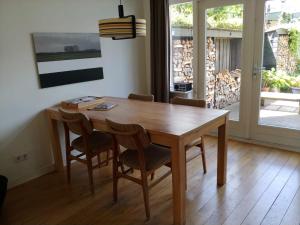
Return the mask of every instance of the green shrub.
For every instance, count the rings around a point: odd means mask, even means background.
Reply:
[[[298,58],[298,51],[300,40],[300,32],[296,29],[295,28],[291,29],[288,33],[289,41],[288,40],[289,48],[289,49],[294,56]]]
[[[293,76],[282,71],[277,71],[273,68],[270,70],[265,70],[262,72],[263,86],[266,87],[273,88],[277,88],[281,90],[279,91],[285,92],[289,92],[291,87],[296,87],[300,86],[300,76]]]
[[[296,77],[292,77],[291,82],[291,87],[296,87],[300,88],[300,76]]]
[[[275,77],[275,69],[273,68],[270,70],[264,70],[262,71],[262,75],[263,87],[267,87],[271,88],[272,84],[273,80],[272,82],[274,75]]]
[[[297,61],[297,67],[296,72],[299,77],[300,75],[300,58],[298,58]],[[300,50],[300,49],[299,48],[299,50]],[[300,57],[300,56],[299,55],[299,57]]]

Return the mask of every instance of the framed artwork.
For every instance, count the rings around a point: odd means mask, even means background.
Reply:
[[[101,51],[99,35],[95,33],[33,33],[33,40],[35,52],[35,55],[41,88],[44,88],[81,82],[103,79],[103,69],[100,65]]]

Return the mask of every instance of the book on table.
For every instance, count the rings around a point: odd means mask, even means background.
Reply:
[[[89,110],[104,111],[110,110],[111,109],[115,107],[116,105],[117,107],[117,104],[108,102],[104,102],[102,103],[95,106],[96,107],[89,108]]]

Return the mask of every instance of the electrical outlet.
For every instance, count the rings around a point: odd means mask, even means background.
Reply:
[[[13,158],[15,158],[15,162],[20,163],[18,162],[22,162],[28,160],[28,154],[27,153],[23,153],[25,154],[18,155]]]

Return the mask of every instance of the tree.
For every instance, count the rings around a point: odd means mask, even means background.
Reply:
[[[226,6],[214,8],[207,10],[207,16],[214,19],[214,20],[219,21],[226,20],[230,18],[241,18],[243,15],[243,9],[242,5],[234,5],[230,6]]]
[[[292,14],[285,12],[283,12],[282,15],[281,19],[281,23],[282,23],[286,24],[291,22],[292,18]]]
[[[207,12],[207,19],[209,27],[211,28],[230,29],[241,30],[243,26],[243,5],[239,4],[241,5],[236,5],[226,6],[208,9]]]
[[[243,19],[243,5],[233,5],[231,6],[227,6],[212,8],[207,10],[207,20],[210,28],[234,29],[238,29],[238,30],[242,29]],[[171,24],[174,26],[178,26],[191,27],[193,24],[193,4],[190,2],[186,3],[176,4],[170,6]]]
[[[193,6],[192,2],[188,2],[188,3],[175,4],[170,6],[171,24],[174,26],[180,26],[191,27],[193,24]]]
[[[193,8],[192,3],[182,3],[184,4],[179,4],[173,5],[174,9],[178,12],[184,14],[186,16],[188,16],[193,13]]]

